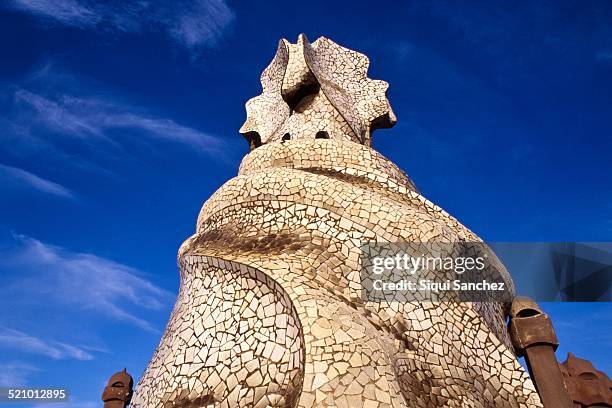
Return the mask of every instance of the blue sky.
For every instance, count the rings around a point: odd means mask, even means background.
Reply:
[[[234,176],[248,145],[237,132],[245,117],[244,101],[260,92],[259,74],[271,59],[281,36],[294,41],[302,31],[313,41],[321,34],[371,57],[370,77],[390,82],[389,98],[399,121],[395,128],[375,133],[374,146],[411,175],[421,192],[488,241],[612,241],[612,4],[606,1],[473,2],[466,4],[437,1],[390,3],[311,1],[290,6],[286,2],[158,1],[10,0],[0,7],[0,297],[4,313],[0,314],[0,383],[69,386],[75,408],[99,406],[99,395],[108,375],[125,366],[138,379],[158,341],[177,292],[176,252],[181,242],[192,233],[200,206],[224,181]],[[570,350],[612,373],[611,348],[612,307],[609,303],[591,304],[552,303],[543,305],[553,318],[561,342],[560,359]]]

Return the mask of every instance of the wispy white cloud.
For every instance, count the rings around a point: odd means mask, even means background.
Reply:
[[[77,154],[65,149],[65,145],[58,144],[56,139],[43,130],[34,129],[33,117],[26,112],[22,112],[17,109],[12,109],[16,112],[6,113],[4,118],[0,118],[0,155],[13,158],[19,161],[28,161],[41,162],[40,159],[53,161],[59,165],[71,167],[78,170],[108,176],[116,176],[112,170],[89,155]],[[0,93],[5,91],[0,86]]]
[[[191,49],[197,49],[209,43],[217,43],[224,31],[234,19],[234,15],[223,0],[200,0],[198,1],[193,1],[190,5],[191,10],[178,14],[176,20],[168,24],[170,34],[176,40]]]
[[[40,370],[40,369],[32,365],[20,362],[11,362],[0,364],[0,386],[23,386],[28,384],[30,376]]]
[[[0,327],[0,347],[16,350],[28,353],[40,355],[52,358],[57,360],[61,359],[92,360],[94,356],[80,347],[55,341],[44,340],[17,330],[4,327]]]
[[[21,11],[28,12],[35,15],[52,19],[63,24],[81,27],[91,26],[99,23],[100,18],[92,9],[82,2],[75,0],[14,0],[8,2],[8,6]]]
[[[162,153],[168,144],[185,147],[194,153],[210,155],[219,160],[225,160],[231,151],[222,138],[180,123],[159,113],[154,109],[128,101],[126,97],[91,79],[77,75],[48,60],[43,66],[25,77],[22,81],[11,84],[0,84],[0,93],[3,97],[3,111],[0,120],[0,152],[21,161],[43,158],[45,162],[51,161],[62,167],[68,166],[108,176],[114,175],[117,160],[139,160],[137,148],[145,147],[147,151]]]
[[[168,305],[171,298],[170,293],[158,287],[145,278],[143,273],[135,269],[117,262],[88,253],[74,252],[21,235],[14,235],[12,242],[6,243],[0,249],[0,269],[6,269],[19,278],[4,286],[1,291],[7,298],[9,293],[29,293],[29,299],[43,299],[48,305],[63,305],[77,311],[96,314],[127,322],[148,331],[155,332],[159,331],[146,320],[136,315],[137,311],[150,310],[159,310]],[[70,346],[63,345],[59,348],[64,353],[78,354],[82,348],[71,351]]]
[[[221,153],[223,144],[220,139],[192,128],[178,124],[172,119],[155,117],[140,113],[138,107],[128,106],[93,96],[89,97],[77,97],[66,94],[62,94],[52,97],[48,97],[23,89],[19,89],[14,92],[15,103],[31,108],[30,122],[42,127],[47,131],[58,132],[66,136],[79,139],[96,138],[120,147],[123,135],[127,131],[137,131],[139,137],[145,137],[184,144],[199,151],[207,153]]]
[[[61,185],[38,176],[21,168],[0,164],[0,181],[13,181],[32,189],[45,193],[65,198],[76,198],[72,191]]]
[[[48,21],[82,29],[93,29],[101,31],[130,32],[157,31],[165,32],[173,40],[192,51],[197,51],[204,47],[216,44],[233,21],[235,16],[224,0],[179,0],[170,2],[160,1],[146,1],[132,0],[97,2],[90,0],[13,0],[6,3],[9,8],[34,15]]]
[[[48,129],[75,136],[76,137],[86,137],[90,135],[94,135],[101,136],[102,134],[97,126],[93,126],[84,118],[79,117],[79,115],[72,112],[60,103],[54,101],[32,92],[22,89],[17,89],[14,94],[14,99],[17,104],[24,104],[32,108],[34,114],[32,120],[42,122]]]
[[[149,115],[142,113],[142,108],[131,106],[94,96],[78,97],[67,94],[47,96],[19,88],[14,93],[15,105],[21,113],[17,121],[28,120],[29,126],[23,122],[22,126],[32,128],[41,133],[49,132],[93,143],[97,140],[108,143],[116,148],[120,148],[127,132],[136,132],[138,137],[161,140],[183,144],[199,152],[211,154],[221,154],[223,150],[223,142],[217,137],[180,124],[171,119]],[[27,113],[22,111],[28,109]]]

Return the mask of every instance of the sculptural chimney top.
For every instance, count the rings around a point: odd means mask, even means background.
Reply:
[[[612,382],[606,373],[596,369],[592,362],[577,357],[569,352],[566,361],[559,365],[564,378],[566,388],[575,405],[581,407],[612,407]]]
[[[351,141],[369,146],[371,142],[371,134],[375,129],[392,127],[396,120],[386,96],[389,83],[379,80],[372,80],[367,77],[369,59],[363,54],[347,49],[324,37],[310,43],[305,35],[301,33],[295,45],[282,38],[273,60],[261,75],[263,93],[246,102],[247,118],[240,130],[253,149],[263,144],[299,139],[313,139],[318,138]]]

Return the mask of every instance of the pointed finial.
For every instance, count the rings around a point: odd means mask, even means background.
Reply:
[[[250,143],[252,149],[263,144],[298,139],[328,138],[355,142],[367,145],[371,145],[371,134],[375,129],[391,127],[397,122],[386,96],[388,83],[378,80],[373,80],[367,77],[369,61],[365,55],[345,48],[322,36],[311,44],[305,34],[300,33],[295,45],[282,39],[274,59],[261,76],[262,94],[249,100],[246,105],[247,119],[240,131]]]

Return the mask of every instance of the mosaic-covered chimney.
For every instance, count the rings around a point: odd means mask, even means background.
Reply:
[[[132,407],[509,407],[542,407],[536,390],[515,356],[505,326],[506,310],[501,303],[447,302],[370,302],[361,298],[360,259],[362,242],[477,242],[481,239],[447,213],[418,193],[410,179],[395,164],[370,147],[373,130],[392,126],[396,120],[386,97],[387,83],[367,78],[368,58],[322,37],[310,44],[303,34],[294,45],[282,39],[273,60],[261,75],[263,93],[247,102],[247,120],[240,130],[252,148],[240,165],[238,176],[226,182],[203,204],[194,233],[179,249],[180,291],[163,337],[135,391]],[[512,281],[504,269],[502,276],[510,288]]]

